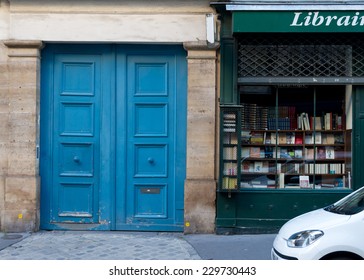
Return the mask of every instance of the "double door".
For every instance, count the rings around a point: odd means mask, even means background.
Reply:
[[[185,175],[186,125],[186,56],[181,46],[91,45],[48,45],[42,54],[41,121],[40,153],[41,197],[41,228],[48,229],[148,230],[163,230],[178,231],[183,229],[183,187]]]

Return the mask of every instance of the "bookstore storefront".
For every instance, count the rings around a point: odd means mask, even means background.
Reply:
[[[364,147],[360,139],[364,139],[364,32],[364,11],[352,10],[282,10],[248,11],[226,6],[227,10],[221,11],[221,88],[220,111],[220,154],[219,185],[217,199],[217,231],[256,232],[276,231],[284,222],[302,213],[328,205],[363,185],[364,177],[361,171]]]

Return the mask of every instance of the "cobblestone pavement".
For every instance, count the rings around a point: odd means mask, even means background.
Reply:
[[[27,234],[17,242],[11,245],[0,247],[0,260],[188,260],[201,259],[196,251],[187,241],[182,238],[183,233],[129,232],[88,232],[66,231],[41,231],[31,234]],[[3,239],[0,243],[7,242],[3,233]]]

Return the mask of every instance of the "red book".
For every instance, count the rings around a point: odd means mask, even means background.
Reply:
[[[295,137],[295,144],[303,144],[303,133],[296,132]]]

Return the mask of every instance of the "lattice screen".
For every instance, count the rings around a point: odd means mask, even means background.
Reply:
[[[238,78],[253,77],[364,77],[364,38],[358,34],[350,35],[325,35],[317,36],[305,34],[306,35],[287,36],[283,34],[281,35],[262,35],[258,36],[252,35],[242,35],[238,40]]]

